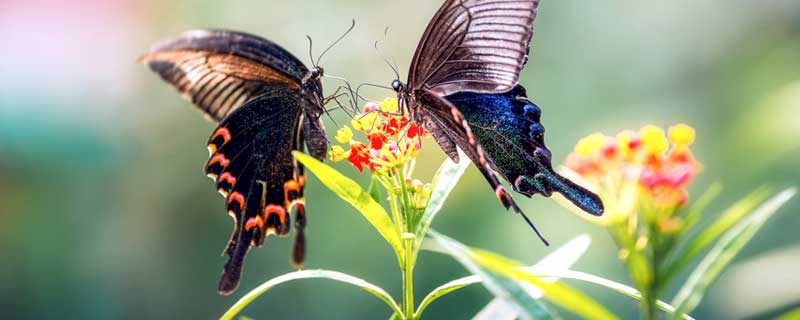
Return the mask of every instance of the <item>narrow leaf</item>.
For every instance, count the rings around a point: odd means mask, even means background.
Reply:
[[[555,271],[566,270],[572,267],[577,261],[586,251],[591,243],[591,239],[588,235],[584,234],[575,238],[552,252],[531,267],[519,267],[519,269],[527,271],[531,270],[548,271]],[[498,298],[495,298],[481,310],[473,319],[506,319],[511,320],[516,319],[517,314],[508,309],[508,304]],[[528,286],[528,293],[535,298],[539,299],[543,297],[544,293],[537,287],[533,286]],[[546,283],[550,283],[558,281],[556,277],[540,278]]]
[[[371,198],[376,202],[380,204],[381,200],[380,183],[378,180],[377,176],[373,175],[372,175],[370,184],[369,185],[367,191]]]
[[[315,159],[303,153],[295,151],[293,154],[297,160],[312,172],[327,187],[358,210],[375,228],[379,233],[390,245],[398,256],[402,258],[403,247],[402,243],[394,225],[385,209],[382,207],[354,181],[346,177],[334,169]]]
[[[418,247],[428,230],[435,216],[441,209],[443,204],[452,190],[471,163],[463,152],[459,149],[460,164],[455,163],[449,157],[444,161],[438,170],[434,177],[434,188],[425,211],[419,221],[416,231],[416,246]]]
[[[690,312],[699,304],[707,288],[719,275],[723,270],[752,238],[763,225],[780,207],[794,196],[796,192],[796,188],[789,188],[772,197],[761,205],[751,214],[725,233],[706,256],[704,257],[678,292],[672,304],[676,306],[677,312],[673,315],[673,319]]]
[[[493,294],[513,303],[520,315],[522,319],[554,319],[554,316],[540,303],[535,299],[526,293],[525,289],[517,282],[504,274],[508,270],[503,270],[491,269],[484,266],[475,261],[475,256],[470,249],[454,240],[439,234],[432,230],[428,232],[448,253],[468,270],[479,277],[482,281],[482,284]]]
[[[628,286],[608,279],[593,275],[588,273],[570,270],[563,270],[552,273],[548,272],[542,273],[547,275],[561,278],[581,281],[602,286],[632,298],[637,300],[641,300],[642,296],[640,292],[634,288]],[[658,308],[669,313],[675,313],[675,308],[674,307],[661,300],[656,300],[656,304]],[[693,320],[695,319],[688,315],[683,315],[685,320]]]
[[[663,268],[663,273],[660,278],[666,283],[670,282],[679,273],[683,270],[701,253],[706,249],[721,235],[752,212],[754,208],[766,198],[769,191],[765,188],[759,188],[729,208],[710,226],[705,229],[684,246],[684,249],[674,252],[675,256],[668,259],[669,263],[668,267]]]
[[[569,269],[586,251],[592,241],[588,235],[584,234],[573,239],[558,248],[540,260],[534,267],[549,270],[554,270]],[[444,284],[431,291],[422,301],[415,314],[419,317],[423,310],[433,301],[447,294],[480,281],[479,276],[468,276]],[[428,248],[447,255],[447,251],[440,248],[430,248],[433,246],[428,246]],[[541,291],[533,292],[528,293],[539,299],[542,295]],[[556,278],[550,278],[543,281],[556,281]],[[488,306],[501,299],[495,298]],[[516,311],[512,315],[517,316]],[[501,306],[507,306],[506,303]],[[476,314],[476,318],[480,318]]]
[[[395,313],[402,313],[400,307],[388,293],[379,287],[364,280],[350,275],[334,271],[324,270],[304,270],[285,274],[271,279],[265,282],[245,295],[220,317],[224,320],[232,319],[245,307],[262,294],[278,284],[301,279],[317,278],[328,279],[356,286],[384,301]]]
[[[685,216],[684,225],[683,230],[688,230],[692,228],[697,222],[702,214],[710,203],[720,195],[722,191],[722,185],[719,183],[713,183],[693,204]]]
[[[538,275],[532,275],[531,273],[519,268],[520,264],[490,252],[473,249],[474,256],[476,261],[487,268],[495,270],[501,270],[514,279],[526,282],[540,290],[544,293],[544,298],[572,312],[585,318],[600,319],[617,319],[617,317],[594,300],[584,294],[561,283],[544,281],[548,278]]]

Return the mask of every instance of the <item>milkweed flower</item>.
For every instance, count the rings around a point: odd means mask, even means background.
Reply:
[[[607,208],[605,217],[588,218],[605,225],[621,223],[644,207],[656,209],[662,214],[659,218],[664,229],[673,229],[679,221],[670,221],[670,212],[685,204],[688,199],[686,188],[692,181],[701,168],[700,164],[695,160],[690,148],[695,138],[694,128],[684,124],[679,124],[669,128],[668,132],[661,128],[653,125],[646,125],[637,131],[627,130],[618,133],[612,137],[597,132],[579,140],[575,146],[574,150],[567,158],[565,166],[568,175],[580,180],[600,194]]]
[[[330,159],[336,162],[347,159],[358,171],[363,171],[366,166],[371,172],[381,171],[386,172],[403,165],[416,156],[421,146],[421,139],[429,134],[421,127],[409,119],[408,115],[401,115],[397,113],[399,109],[397,100],[393,98],[388,98],[379,103],[369,102],[365,104],[360,114],[355,115],[351,122],[352,130],[347,125],[337,130],[336,141],[349,146],[349,150],[345,150],[346,147],[339,145],[333,146],[329,152]],[[363,142],[354,138],[353,130],[364,135]]]

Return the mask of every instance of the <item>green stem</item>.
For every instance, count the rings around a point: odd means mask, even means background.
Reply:
[[[413,257],[414,253],[413,246],[414,240],[413,233],[411,233],[403,236],[404,242],[405,256],[403,270],[403,305],[405,314],[403,318],[407,320],[414,320],[414,309],[415,311],[413,292]]]

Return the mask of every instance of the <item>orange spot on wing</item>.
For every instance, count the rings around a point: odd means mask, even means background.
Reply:
[[[249,218],[245,225],[245,230],[248,231],[254,227],[263,228],[264,226],[264,221],[261,216],[257,216],[252,218]]]
[[[270,204],[265,207],[264,212],[266,218],[269,219],[269,216],[273,214],[277,214],[281,225],[285,224],[286,214],[284,207],[274,204]]]
[[[503,203],[505,203],[505,199],[506,193],[505,189],[501,186],[498,186],[495,191],[498,199],[500,201]]]
[[[291,199],[292,196],[296,197],[299,196],[300,189],[300,185],[297,181],[293,180],[290,180],[284,183],[284,192],[286,205],[288,206],[293,199]],[[294,195],[291,194],[291,192],[294,192]]]
[[[226,143],[231,139],[231,135],[229,130],[228,129],[223,127],[224,128],[219,128],[215,131],[210,140],[213,141],[217,139],[220,135],[223,139],[223,141],[220,145],[220,146],[225,144]]]
[[[233,176],[228,172],[224,172],[223,174],[219,176],[219,182],[225,182],[232,186],[236,183],[236,178]]]
[[[230,163],[230,160],[226,158],[224,154],[218,154],[211,158],[211,159],[208,164],[208,166],[210,166],[216,163],[217,163],[224,168],[225,167]]]
[[[238,192],[234,192],[228,197],[228,201],[227,201],[229,205],[233,203],[234,202],[238,202],[239,209],[243,209],[245,200],[243,195]]]
[[[297,181],[301,188],[305,186],[305,184],[306,180],[304,175],[302,175],[298,177]]]

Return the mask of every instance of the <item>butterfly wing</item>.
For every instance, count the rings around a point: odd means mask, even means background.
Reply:
[[[246,102],[264,93],[270,84],[279,84],[288,88],[297,89],[308,70],[298,59],[275,43],[257,36],[239,32],[228,31],[197,30],[187,32],[176,38],[167,40],[153,47],[141,60],[166,81],[173,85],[177,90],[214,121],[218,122]],[[317,84],[319,95],[322,87]]]
[[[447,0],[432,19],[421,39],[411,64],[408,83],[409,87],[413,89],[425,88],[442,96],[461,91],[468,91],[486,93],[499,93],[509,91],[517,84],[520,72],[526,62],[533,31],[533,24],[539,0]]]
[[[302,174],[302,169],[294,160],[290,152],[302,149],[303,137],[301,124],[303,115],[302,108],[303,99],[299,91],[271,85],[262,95],[246,103],[221,121],[209,139],[210,157],[206,165],[206,173],[215,180],[219,191],[225,196],[228,213],[234,218],[234,230],[225,252],[229,258],[219,285],[219,293],[228,295],[237,288],[245,255],[252,245],[261,246],[268,234],[286,235],[290,228],[290,209],[294,208],[296,212],[297,239],[294,257],[301,257],[296,263],[302,263],[302,253],[304,246],[301,230],[305,223],[302,192],[305,178]]]
[[[492,160],[482,148],[467,121],[456,106],[431,91],[423,89],[414,92],[420,107],[424,110],[423,115],[425,123],[435,124],[441,137],[435,139],[447,139],[458,145],[476,166],[487,181],[499,200],[507,209],[511,208],[523,217],[546,245],[547,242],[534,225],[518,206],[514,200],[501,184],[494,168],[496,168]]]
[[[485,151],[499,173],[512,184],[514,190],[529,197],[536,193],[549,197],[553,192],[559,192],[583,210],[596,216],[603,213],[603,205],[598,196],[556,173],[551,166],[551,154],[544,142],[544,128],[540,122],[541,112],[540,108],[528,100],[523,87],[517,86],[512,91],[501,94],[485,94],[465,92],[457,93],[444,98],[457,107],[464,115],[476,139],[481,146],[485,146]]]

